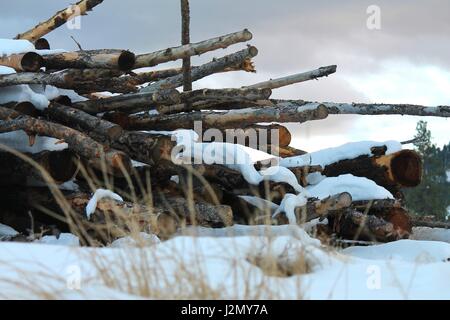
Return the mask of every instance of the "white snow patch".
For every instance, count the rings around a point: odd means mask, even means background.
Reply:
[[[305,206],[307,203],[307,197],[302,193],[296,195],[288,193],[284,197],[279,207],[275,212],[273,216],[276,217],[279,213],[284,212],[285,212],[287,219],[288,217],[289,224],[297,224],[295,212],[295,208]]]
[[[119,201],[123,201],[123,198],[119,195],[109,190],[105,189],[97,189],[92,197],[89,201],[86,207],[86,214],[88,219],[90,219],[91,214],[95,212],[97,205],[98,201],[104,198],[108,198],[113,199]]]
[[[79,238],[76,236],[70,233],[62,233],[58,236],[60,237],[52,236],[45,236],[38,240],[33,241],[36,243],[46,244],[48,245],[69,246],[76,247],[80,246]]]
[[[27,40],[20,40],[4,39],[0,39],[0,56],[7,55],[22,53],[30,52],[35,50],[34,44]]]
[[[387,147],[386,154],[390,154],[398,151],[402,149],[401,142],[393,141],[378,142],[372,141],[361,141],[359,142],[354,142],[345,144],[338,147],[329,148],[299,156],[285,158],[280,160],[280,166],[291,167],[314,165],[319,165],[323,167],[332,163],[347,159],[353,159],[359,156],[364,155],[372,156],[371,148],[376,147],[385,146]]]
[[[60,143],[60,140],[53,138],[41,136],[36,136],[34,145],[32,146],[29,145],[29,138],[27,134],[23,131],[14,131],[12,132],[0,133],[0,144],[2,144],[21,152],[38,153],[45,150],[54,151],[58,151],[63,150],[68,148],[68,143]]]
[[[258,172],[263,176],[263,180],[267,180],[280,183],[282,182],[286,183],[290,185],[294,188],[296,192],[303,192],[306,190],[298,183],[297,178],[293,172],[287,168],[278,166],[273,166]]]
[[[340,193],[347,192],[351,194],[353,201],[383,199],[394,199],[393,195],[389,191],[382,187],[377,185],[375,182],[364,177],[356,177],[350,174],[347,174],[336,177],[328,177],[324,179],[319,183],[317,185],[309,186],[306,189],[311,196],[319,199],[323,199],[329,196],[335,195]]]
[[[278,205],[272,202],[265,199],[254,196],[250,196],[240,195],[239,197],[262,211],[268,210],[272,213],[274,213],[279,207]]]
[[[0,223],[0,240],[1,240],[5,238],[13,237],[19,234],[16,230],[11,227]]]
[[[161,243],[160,239],[155,235],[153,234],[149,234],[144,232],[140,232],[136,238],[129,236],[123,237],[116,240],[111,243],[110,247],[117,248],[124,248],[137,247],[150,246],[155,245]]]
[[[410,235],[410,239],[415,240],[419,240],[438,241],[450,243],[450,229],[437,228],[423,227],[413,227],[413,231],[411,237]]]

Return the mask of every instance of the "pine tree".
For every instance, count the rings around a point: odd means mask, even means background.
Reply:
[[[420,215],[433,215],[440,219],[444,219],[447,214],[447,209],[450,205],[450,183],[448,182],[447,173],[450,169],[449,165],[450,161],[450,144],[444,146],[442,150],[432,143],[431,133],[427,127],[427,122],[423,121],[418,121],[416,129],[416,133],[414,145],[418,153],[422,156],[423,162],[423,176],[421,184],[416,188],[404,190],[405,198],[408,209]]]

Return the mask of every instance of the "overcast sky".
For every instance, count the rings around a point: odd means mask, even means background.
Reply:
[[[338,64],[338,72],[328,78],[275,90],[273,97],[319,101],[408,103],[432,105],[450,105],[450,0],[384,0],[307,1],[297,0],[191,0],[191,41],[197,41],[247,28],[254,34],[251,43],[259,49],[259,54],[255,59],[258,74],[232,73],[212,76],[197,83],[195,87],[237,87],[276,77],[309,70],[325,65]],[[46,36],[53,48],[76,49],[72,36],[86,49],[105,48],[125,48],[140,54],[180,44],[180,13],[178,0],[106,0],[83,19],[79,30],[71,30],[64,26]],[[295,134],[294,145],[310,151],[351,141],[364,140],[410,139],[414,134],[417,117],[385,116],[335,116],[324,120],[289,126]],[[10,38],[28,29],[74,1],[34,0],[0,1],[0,38]],[[435,143],[441,145],[450,141],[449,119],[427,118]],[[193,58],[193,64],[198,64],[243,48],[243,44]],[[380,8],[380,29],[369,29],[367,7],[374,4]],[[157,67],[167,67],[178,64],[172,63]]]

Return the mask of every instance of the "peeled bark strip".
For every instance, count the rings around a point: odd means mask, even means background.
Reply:
[[[135,93],[115,96],[102,99],[84,101],[73,104],[73,107],[81,110],[87,113],[94,114],[112,111],[119,111],[127,113],[135,113],[143,111],[147,111],[155,109],[157,105],[174,104],[180,102],[180,93],[174,89],[168,89],[166,90],[160,90],[156,92],[140,93]]]
[[[35,84],[50,85],[65,89],[72,89],[80,93],[85,93],[89,92],[102,91],[107,87],[111,77],[116,77],[122,75],[122,72],[117,70],[97,69],[88,69],[82,70],[72,69],[69,69],[58,72],[52,73],[46,73],[42,72],[36,73],[26,72],[14,74],[0,75],[0,87],[25,84]]]
[[[195,68],[191,72],[192,81],[196,81],[212,74],[227,71],[228,68],[236,68],[236,66],[242,66],[245,62],[259,54],[257,48],[252,46],[243,50],[223,57]],[[183,75],[180,74],[154,83],[140,90],[142,92],[149,92],[158,90],[162,88],[166,89],[169,88],[176,88],[183,85]],[[254,72],[254,69],[243,69],[240,67],[237,68],[245,71]]]
[[[409,150],[402,150],[392,154],[371,157],[367,156],[361,156],[354,159],[343,160],[325,167],[322,174],[326,176],[333,177],[348,173],[373,180],[377,184],[386,188],[391,192],[396,193],[400,187],[415,187],[421,182],[422,176],[422,161],[420,156],[415,151]]]
[[[246,28],[245,30],[214,38],[196,43],[183,45],[178,47],[169,48],[151,53],[139,55],[136,58],[136,62],[134,66],[135,69],[145,67],[151,67],[159,64],[184,58],[196,55],[200,55],[207,52],[216,50],[220,48],[226,48],[234,44],[251,40],[252,34]]]
[[[24,154],[36,162],[59,184],[69,180],[73,178],[77,171],[75,154],[71,151],[66,149],[62,151],[45,151],[35,154]],[[45,182],[40,172],[27,162],[8,152],[0,151],[0,184],[7,186],[11,184],[26,186],[30,178],[36,181]]]
[[[90,11],[96,6],[103,2],[103,0],[83,0],[69,7],[58,12],[51,18],[44,22],[40,23],[30,30],[16,36],[15,39],[25,39],[34,42],[45,35],[49,33],[55,29],[63,25],[68,21],[78,16],[85,15]]]
[[[301,108],[297,105],[289,104],[277,104],[277,105],[260,108],[237,110],[232,110],[224,112],[207,111],[203,112],[198,111],[184,114],[164,115],[134,115],[129,118],[129,129],[138,130],[175,130],[180,128],[189,129],[193,129],[195,121],[201,121],[202,125],[204,129],[213,128],[222,129],[243,127],[262,122],[295,122],[302,123],[311,120],[325,119],[328,115],[327,108],[320,104],[313,104],[308,107]]]
[[[125,50],[105,49],[99,50],[90,50],[70,52],[48,55],[44,56],[45,65],[48,70],[61,70],[70,68],[79,69],[91,68],[100,69],[115,69],[127,71],[133,68],[135,61],[135,57],[134,53]]]
[[[311,71],[296,74],[276,79],[271,79],[271,80],[244,87],[245,88],[267,88],[274,89],[286,86],[293,84],[307,81],[316,79],[320,77],[325,77],[331,74],[336,72],[337,65],[332,65],[330,66],[322,67],[318,69]]]
[[[10,67],[14,69],[18,72],[34,72],[39,70],[44,65],[44,61],[42,57],[38,54],[34,52],[29,52],[22,54],[15,54],[7,56],[0,57],[0,65]]]
[[[104,148],[103,146],[83,133],[59,124],[37,119],[24,115],[22,115],[12,110],[0,107],[0,133],[22,130],[30,134],[36,134],[64,140],[74,152],[86,159],[89,163],[98,169],[106,168],[111,170],[113,173],[121,175],[122,171],[121,168],[127,169],[131,168],[131,162],[127,155],[121,152],[111,149]]]

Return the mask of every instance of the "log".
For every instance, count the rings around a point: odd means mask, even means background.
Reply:
[[[47,109],[48,116],[52,119],[62,123],[72,128],[81,130],[94,139],[115,149],[122,151],[130,157],[134,159],[152,166],[159,165],[161,170],[164,170],[165,166],[172,167],[175,165],[171,162],[171,151],[175,144],[172,140],[170,136],[154,135],[143,132],[131,132],[123,130],[120,126],[106,120],[91,115],[80,110],[54,103],[53,102]]]
[[[79,109],[87,113],[92,114],[114,111],[118,111],[128,113],[137,113],[137,112],[153,110],[159,105],[174,104],[180,102],[180,93],[174,89],[168,89],[164,90],[160,90],[155,92],[139,93],[134,93],[110,97],[102,99],[83,101],[73,104],[74,108]]]
[[[167,62],[185,58],[196,55],[200,55],[207,52],[216,50],[220,48],[226,48],[234,44],[251,40],[252,34],[246,29],[241,31],[218,37],[196,43],[179,46],[158,51],[151,53],[139,55],[136,58],[136,62],[134,66],[135,69],[145,67],[150,67]]]
[[[72,69],[68,69],[59,72],[51,73],[46,73],[42,72],[38,73],[26,72],[14,74],[0,75],[0,87],[13,86],[11,85],[34,84],[50,85],[65,89],[72,89],[80,93],[103,91],[109,84],[111,77],[121,76],[122,72],[117,70],[97,69],[88,69],[82,70]]]
[[[271,89],[234,89],[230,88],[228,89],[203,89],[186,92],[181,93],[181,103],[174,105],[160,105],[157,109],[160,114],[169,114],[183,112],[188,112],[193,110],[214,109],[222,109],[224,104],[226,109],[234,109],[234,107],[229,105],[230,103],[243,102],[254,102],[260,100],[267,100],[271,94]]]
[[[230,128],[239,127],[261,122],[297,122],[302,123],[307,121],[324,119],[330,114],[363,114],[372,115],[395,114],[425,116],[450,117],[450,106],[428,107],[424,106],[406,105],[348,104],[308,102],[301,100],[272,100],[273,105],[262,108],[253,108],[252,104],[247,105],[252,109],[240,110],[231,110],[227,112],[215,112],[211,111],[203,112],[193,112],[189,114],[161,115],[162,116],[139,115],[134,116],[129,119],[129,127],[136,130],[145,130],[151,128],[154,130],[174,130],[178,128],[184,128],[189,129],[193,128],[194,121],[202,121],[202,125],[207,128]],[[244,108],[244,104],[239,107]]]
[[[233,213],[230,207],[226,205],[216,205],[216,206],[206,203],[193,203],[190,205],[187,199],[180,197],[167,197],[163,204],[157,204],[157,206],[161,206],[163,209],[174,213],[178,216],[184,219],[186,224],[191,225],[197,225],[209,227],[223,227],[233,225]]]
[[[428,221],[416,218],[413,218],[411,222],[413,227],[424,227],[435,228],[450,229],[450,222],[438,221]]]
[[[194,122],[199,121],[204,129],[214,128],[219,129],[234,128],[245,127],[256,123],[267,122],[295,122],[302,123],[311,120],[325,119],[328,115],[327,108],[320,104],[315,104],[310,107],[300,110],[298,106],[294,104],[277,104],[272,106],[267,106],[263,108],[256,108],[240,110],[232,110],[223,112],[209,111],[201,112],[197,111],[185,114],[161,115],[134,115],[129,117],[128,122],[128,128],[132,130],[174,130],[182,128],[186,129],[190,129],[194,128]]]
[[[18,54],[14,54],[7,56],[0,57],[0,65],[10,67],[14,69],[18,72],[34,72],[39,70],[44,65],[44,61],[42,57],[38,54],[34,52],[27,52],[29,53]]]
[[[82,15],[86,15],[88,11],[90,11],[96,6],[103,2],[103,0],[83,0],[65,9],[59,11],[53,16],[45,22],[40,23],[30,30],[16,36],[15,39],[25,39],[34,42],[45,35],[64,24],[68,21],[78,16]]]
[[[267,88],[274,89],[286,86],[297,83],[304,82],[310,80],[314,80],[321,77],[325,77],[331,74],[336,72],[337,65],[332,65],[330,66],[322,67],[318,69],[302,73],[292,75],[285,77],[274,79],[252,85],[243,88]]]
[[[37,117],[41,115],[41,113],[31,102],[25,101],[23,102],[12,102],[5,104],[1,104],[0,107],[11,109],[23,114],[28,115],[33,117]]]
[[[77,159],[74,153],[67,149],[62,151],[45,151],[34,154],[23,154],[27,157],[33,160],[45,170],[52,178],[58,184],[71,180],[75,175],[77,171],[76,161]],[[0,154],[0,183],[2,186],[15,185],[19,185],[24,186],[32,180],[47,183],[40,172],[40,171],[27,162],[10,153],[1,151]]]
[[[402,150],[395,153],[387,155],[375,156],[370,157],[366,155],[360,156],[354,159],[343,160],[326,166],[321,174],[330,177],[335,177],[340,175],[349,173],[361,177],[365,177],[384,187],[395,194],[403,187],[415,187],[421,182],[422,176],[422,161],[420,156],[417,152],[410,150]]]
[[[37,50],[50,50],[50,45],[48,41],[44,38],[38,38],[34,43],[36,51]]]
[[[127,71],[132,69],[136,60],[134,53],[126,50],[106,49],[102,49],[100,50],[88,50],[53,54],[44,56],[44,65],[49,70],[61,70],[70,68],[77,69],[83,69],[87,68],[96,69],[111,69]]]
[[[230,68],[236,69],[237,68],[250,72],[254,72],[253,65],[246,62],[257,55],[258,51],[255,47],[250,46],[250,47],[235,53],[223,57],[218,59],[214,59],[213,61],[200,66],[192,70],[191,73],[192,81],[196,81],[212,74],[226,71]],[[166,89],[169,88],[176,88],[182,86],[183,82],[183,75],[180,74],[154,83],[139,90],[142,92],[149,92],[158,90],[162,88]],[[250,67],[247,69],[244,67]]]
[[[276,145],[282,148],[288,146],[291,141],[291,134],[287,128],[278,124],[273,124],[271,125],[254,125],[246,127],[242,129],[227,129],[221,130],[224,138],[223,142],[235,143],[243,145],[263,151],[262,149],[266,147],[268,154]]]
[[[101,170],[105,168],[115,174],[122,175],[122,168],[128,169],[131,168],[131,162],[127,155],[121,152],[111,149],[105,148],[100,144],[85,134],[68,127],[55,123],[30,117],[19,113],[9,109],[0,107],[0,133],[22,130],[30,134],[52,137],[63,140],[68,144],[70,149],[88,161],[88,163]]]

